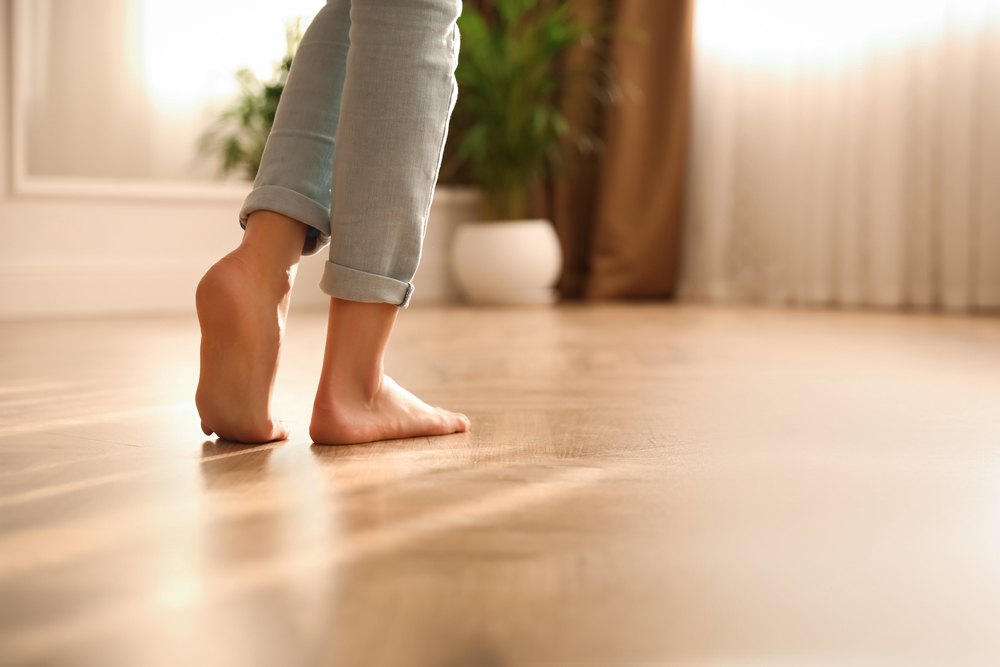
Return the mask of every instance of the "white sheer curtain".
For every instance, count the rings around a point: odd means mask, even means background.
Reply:
[[[694,109],[682,296],[691,300],[974,309],[1000,307],[1000,0],[697,0]]]
[[[217,161],[198,158],[196,147],[201,136],[238,92],[233,73],[247,65],[264,81],[272,77],[273,65],[286,51],[285,24],[301,16],[304,26],[323,5],[323,0],[140,0],[33,0],[23,3],[30,29],[28,57],[27,142],[27,170],[30,175],[93,178],[214,179],[217,174]]]

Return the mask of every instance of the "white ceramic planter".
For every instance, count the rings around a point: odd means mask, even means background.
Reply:
[[[551,223],[546,220],[524,220],[526,221],[472,222],[461,223],[456,228],[451,251],[451,264],[454,276],[461,291],[468,301],[475,304],[549,304],[556,300],[555,284],[561,271],[562,261],[560,244]]]
[[[415,289],[410,303],[411,307],[460,303],[462,299],[453,277],[450,262],[450,254],[455,228],[464,221],[475,219],[479,211],[480,193],[474,188],[450,186],[439,186],[436,190],[428,219],[419,266],[413,280]]]

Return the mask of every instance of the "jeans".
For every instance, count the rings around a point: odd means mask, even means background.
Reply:
[[[454,74],[460,39],[456,23],[461,10],[461,0],[330,0],[308,27],[293,61],[254,185],[239,214],[243,227],[251,211],[271,210],[310,225],[303,254],[313,254],[329,242],[331,251],[319,287],[330,296],[353,301],[391,303],[405,308],[409,301],[450,118],[458,92]]]

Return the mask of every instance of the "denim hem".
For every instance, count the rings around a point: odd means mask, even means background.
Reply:
[[[330,239],[330,211],[312,199],[286,187],[273,185],[263,185],[253,189],[247,197],[239,213],[241,227],[245,228],[249,214],[258,210],[267,210],[282,214],[299,221],[313,228],[307,236],[302,253],[304,255],[311,255],[316,253],[328,244]]]
[[[319,284],[321,290],[329,296],[351,301],[370,303],[388,303],[403,308],[408,306],[413,290],[412,284],[381,275],[361,271],[328,261],[325,266],[324,274]]]

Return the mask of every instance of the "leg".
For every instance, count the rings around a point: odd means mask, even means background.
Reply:
[[[349,43],[349,1],[332,0],[315,16],[296,54],[254,186],[239,215],[247,231],[239,248],[211,268],[199,285],[196,300],[202,332],[201,373],[196,398],[204,432],[243,442],[261,442],[288,437],[288,428],[271,418],[270,403],[291,287],[300,254],[318,249],[329,236],[330,212],[330,178],[340,102]]]
[[[407,306],[412,287],[450,115],[457,92],[453,74],[457,59],[457,31],[455,23],[461,9],[460,0],[351,0],[351,45],[341,103],[337,149],[333,161],[331,248],[321,287],[331,298],[329,328],[323,370],[315,402],[310,433],[316,443],[339,444],[466,431],[469,421],[463,416],[427,406],[383,375],[382,359],[395,319],[397,306]]]
[[[350,44],[350,0],[329,0],[311,22],[297,50],[265,149],[253,189],[240,211],[240,222],[245,225],[250,213],[257,210],[275,211],[309,225],[304,255],[318,251],[329,240],[331,192],[330,180],[346,65]]]

